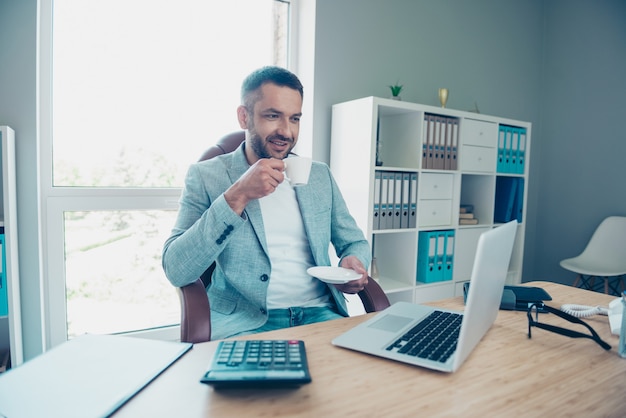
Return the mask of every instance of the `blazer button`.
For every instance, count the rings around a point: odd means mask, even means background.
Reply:
[[[268,280],[269,279],[268,275],[264,274],[260,277],[260,280],[264,282]]]

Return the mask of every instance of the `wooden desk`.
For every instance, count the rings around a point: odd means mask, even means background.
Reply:
[[[626,360],[619,358],[616,352],[618,338],[610,334],[607,316],[594,316],[587,321],[613,348],[607,352],[589,339],[573,339],[535,328],[531,341],[527,336],[527,318],[524,312],[500,311],[495,324],[456,374],[443,374],[331,346],[331,339],[364,320],[367,315],[249,336],[249,338],[300,339],[305,341],[313,382],[298,389],[217,391],[200,383],[199,379],[207,367],[216,346],[215,342],[199,344],[121,409],[115,417],[242,417],[257,416],[326,417],[345,416],[350,417],[455,416],[506,417],[545,416],[626,417]],[[554,298],[550,306],[559,307],[564,303],[606,306],[614,297],[545,281],[527,284],[542,287]],[[432,305],[461,310],[464,305],[461,297],[437,302]],[[567,327],[579,327],[551,315],[542,315],[541,320]]]

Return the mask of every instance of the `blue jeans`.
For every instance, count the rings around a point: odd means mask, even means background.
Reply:
[[[262,326],[254,330],[242,332],[234,335],[237,336],[251,334],[309,324],[336,319],[343,318],[333,307],[325,306],[323,307],[293,307],[285,309],[272,309],[268,311],[268,321]]]

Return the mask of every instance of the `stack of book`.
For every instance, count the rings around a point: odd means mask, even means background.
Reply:
[[[478,224],[478,219],[475,217],[472,205],[462,204],[459,211],[459,225],[474,225]]]

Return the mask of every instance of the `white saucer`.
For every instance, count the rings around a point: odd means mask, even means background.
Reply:
[[[314,277],[318,278],[320,280],[330,284],[343,284],[361,277],[361,275],[353,270],[341,267],[321,266],[307,268],[307,273]]]

